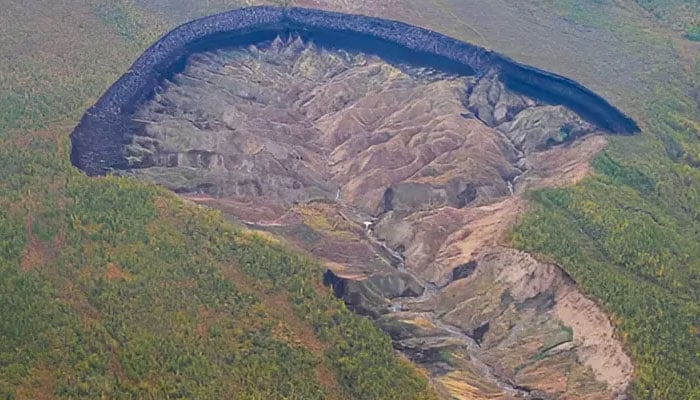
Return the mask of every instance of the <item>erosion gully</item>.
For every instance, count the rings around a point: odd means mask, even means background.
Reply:
[[[424,289],[423,294],[418,297],[405,297],[393,299],[389,308],[394,313],[403,311],[411,304],[427,301],[436,295],[440,289],[437,285],[426,281],[406,267],[406,258],[402,253],[390,247],[385,240],[377,236],[372,226],[385,218],[386,213],[376,217],[372,217],[355,209],[353,206],[338,202],[341,207],[340,215],[348,222],[365,227],[364,221],[372,221],[373,224],[364,230],[364,235],[367,240],[375,248],[375,252],[381,257],[387,265],[409,275],[421,284]],[[486,379],[495,384],[502,390],[507,393],[521,398],[528,399],[532,398],[530,391],[509,382],[495,373],[493,368],[480,358],[480,346],[476,340],[455,326],[446,323],[436,316],[434,312],[414,312],[413,314],[424,318],[448,336],[461,342],[465,348],[472,364]]]

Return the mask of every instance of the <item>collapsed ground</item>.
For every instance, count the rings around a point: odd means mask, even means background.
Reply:
[[[503,234],[525,207],[519,195],[527,188],[570,183],[586,175],[588,161],[606,143],[600,131],[564,107],[544,104],[507,90],[494,70],[482,77],[452,75],[425,68],[390,64],[375,56],[326,49],[292,36],[242,49],[223,50],[193,55],[184,71],[161,85],[153,99],[136,108],[125,155],[132,168],[117,172],[164,185],[201,204],[213,206],[251,227],[268,230],[324,261],[329,268],[327,279],[353,310],[373,317],[395,340],[395,346],[432,372],[441,390],[459,398],[481,396],[611,398],[625,390],[634,369],[614,337],[612,325],[594,303],[580,294],[568,277],[556,267],[539,263],[525,254],[498,246]]]

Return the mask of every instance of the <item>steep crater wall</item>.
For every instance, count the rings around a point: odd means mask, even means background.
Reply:
[[[579,84],[564,77],[520,64],[500,54],[450,38],[435,32],[398,22],[356,15],[351,15],[299,8],[265,7],[253,7],[228,12],[196,20],[181,26],[170,32],[148,49],[116,83],[90,108],[72,134],[71,162],[89,175],[98,175],[127,166],[123,150],[126,143],[130,116],[138,105],[152,96],[159,83],[183,69],[190,54],[212,49],[251,44],[270,39],[278,35],[293,32],[305,38],[322,42],[336,47],[354,49],[452,72],[483,75],[496,70],[509,89],[546,102],[564,105],[598,126],[612,133],[631,134],[639,130],[636,123],[602,98]]]

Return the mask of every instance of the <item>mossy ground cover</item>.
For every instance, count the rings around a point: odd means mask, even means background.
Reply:
[[[665,22],[682,31],[689,40],[700,41],[700,19],[697,12],[700,7],[700,1],[696,0],[636,0],[636,3],[648,11],[657,18]]]
[[[68,135],[82,113],[132,61],[166,21],[138,9],[129,2],[66,0],[61,2],[34,0],[10,3],[0,19],[4,39],[0,47],[3,57],[0,92],[4,103],[0,111],[0,317],[0,399],[100,398],[123,399],[171,398],[304,399],[350,398],[373,399],[432,398],[427,379],[395,355],[389,339],[368,321],[352,314],[320,284],[321,266],[270,241],[233,228],[218,213],[187,203],[163,189],[121,177],[88,178],[70,166]]]

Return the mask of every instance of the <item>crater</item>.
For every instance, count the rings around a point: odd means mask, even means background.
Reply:
[[[636,124],[598,96],[566,78],[518,64],[502,56],[429,31],[396,22],[303,9],[260,7],[221,14],[186,24],[160,39],[86,114],[72,135],[72,163],[91,176],[109,173],[138,178],[164,186],[197,203],[221,209],[228,216],[254,229],[270,231],[321,260],[328,267],[323,281],[357,313],[371,317],[394,338],[395,346],[428,370],[438,386],[459,399],[468,386],[470,396],[561,397],[613,398],[624,391],[634,371],[606,318],[595,303],[585,298],[556,266],[540,263],[523,253],[499,246],[504,234],[525,208],[521,196],[527,189],[572,183],[586,175],[590,159],[605,146],[605,133],[635,133]],[[567,370],[554,382],[549,375]]]
[[[234,199],[239,202],[262,203],[281,209],[314,201],[340,201],[376,217],[389,211],[406,214],[421,209],[444,206],[460,208],[475,204],[486,204],[520,189],[519,179],[529,170],[528,155],[598,132],[598,128],[562,105],[552,105],[509,91],[495,71],[480,77],[411,64],[353,50],[342,50],[293,34],[250,45],[207,51],[190,56],[182,71],[156,85],[153,97],[134,106],[123,135],[123,164],[114,174],[137,176],[163,185],[182,194]]]

